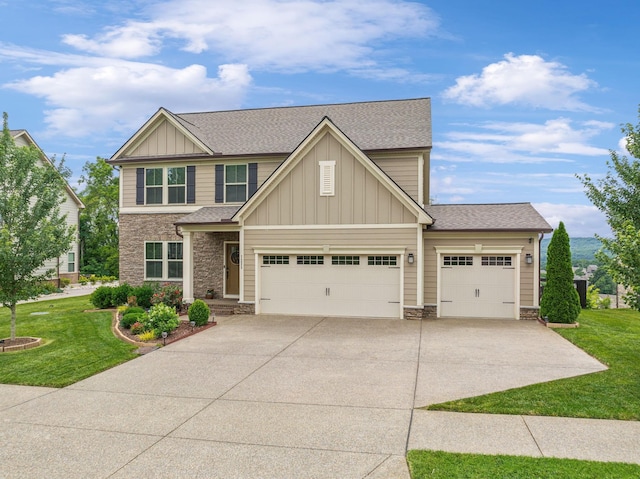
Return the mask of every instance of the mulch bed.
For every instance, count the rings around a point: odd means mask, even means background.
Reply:
[[[166,339],[166,344],[169,344],[210,328],[216,325],[216,323],[209,323],[203,326],[195,326],[192,328],[189,323],[188,319],[181,319],[180,323],[177,329],[170,333]],[[146,342],[141,341],[137,335],[132,334],[129,329],[121,328],[118,320],[117,327],[121,334],[132,341],[139,343],[148,343],[150,347],[163,344],[163,339],[161,338],[154,339]]]

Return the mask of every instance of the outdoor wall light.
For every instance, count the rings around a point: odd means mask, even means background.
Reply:
[[[409,264],[414,264],[414,255],[413,253],[409,253],[407,259]]]
[[[527,264],[531,264],[533,263],[533,259],[531,254],[529,253],[527,253],[525,257],[526,262]]]

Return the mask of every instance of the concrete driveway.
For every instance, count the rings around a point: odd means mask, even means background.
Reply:
[[[604,369],[603,365],[535,322],[488,320],[459,320],[415,321],[263,316],[226,317],[215,327],[61,390],[0,385],[0,477],[122,478],[163,477],[220,478],[408,478],[405,458],[415,407]]]

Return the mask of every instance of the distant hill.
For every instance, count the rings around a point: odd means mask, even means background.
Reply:
[[[588,237],[584,238],[570,238],[570,247],[572,255],[572,262],[574,263],[579,260],[587,260],[590,264],[595,262],[595,252],[599,250],[601,246],[601,244],[599,240],[593,237]],[[545,237],[541,243],[541,268],[545,270],[547,257],[547,250],[551,237]]]

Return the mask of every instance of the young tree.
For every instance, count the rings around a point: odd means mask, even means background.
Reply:
[[[80,233],[81,269],[82,273],[99,275],[118,276],[119,259],[118,216],[119,182],[113,168],[103,159],[98,157],[95,162],[88,162],[84,165],[80,183],[86,185],[80,195],[85,207],[80,216]]]
[[[0,304],[11,309],[11,340],[16,338],[16,302],[37,296],[37,285],[50,277],[53,271],[38,272],[47,260],[58,257],[69,250],[73,237],[73,229],[66,224],[66,216],[61,214],[60,207],[64,200],[64,180],[53,165],[41,163],[40,153],[36,147],[17,147],[11,135],[8,126],[8,117],[5,112],[0,143]]]
[[[605,214],[614,236],[610,238],[597,237],[602,241],[603,249],[595,255],[617,283],[623,284],[628,292],[624,299],[632,308],[640,310],[640,150],[640,122],[636,127],[629,123],[621,127],[626,137],[626,149],[634,159],[629,159],[611,149],[607,175],[602,179],[594,182],[587,174],[578,177],[586,188],[586,194],[593,204]]]
[[[580,313],[581,309],[579,296],[574,286],[569,237],[562,221],[555,230],[548,248],[547,257],[547,281],[540,304],[540,314],[544,317],[548,317],[551,322],[566,323],[575,323]]]

